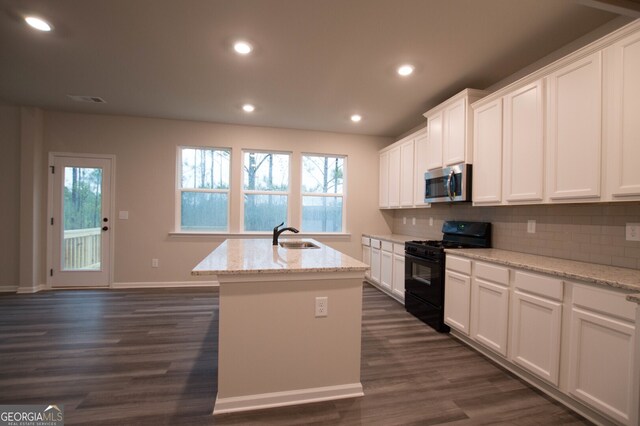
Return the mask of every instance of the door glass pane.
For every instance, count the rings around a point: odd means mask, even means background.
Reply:
[[[95,168],[65,167],[64,174],[63,203],[63,235],[61,253],[61,270],[101,270],[101,227],[102,195],[101,191],[102,185],[102,169]]]

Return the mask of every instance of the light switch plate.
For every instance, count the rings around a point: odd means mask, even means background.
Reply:
[[[626,240],[629,241],[640,241],[640,223],[627,223],[626,226]]]
[[[119,219],[125,220],[129,218],[129,212],[127,211],[119,211]]]

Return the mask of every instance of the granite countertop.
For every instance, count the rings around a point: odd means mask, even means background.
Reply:
[[[640,270],[632,269],[562,259],[497,249],[446,249],[447,253],[458,255],[474,259],[487,261],[553,275],[565,278],[574,279],[636,292],[640,292]],[[640,294],[627,295],[627,300],[640,303]]]
[[[192,270],[191,275],[254,274],[258,273],[343,272],[364,271],[370,268],[367,265],[353,258],[319,242],[311,239],[281,239],[281,241],[307,241],[318,245],[320,249],[286,249],[279,246],[273,246],[270,238],[260,239],[228,239],[215,249]]]
[[[419,237],[412,236],[399,234],[361,234],[365,237],[375,238],[376,239],[388,241],[399,244],[403,244],[407,241],[419,240]]]

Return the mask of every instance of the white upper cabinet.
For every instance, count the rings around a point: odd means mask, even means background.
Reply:
[[[500,204],[502,189],[502,124],[503,120],[502,99],[499,98],[474,110],[474,142],[473,201],[474,205]]]
[[[414,203],[414,140],[411,138],[400,145],[400,168],[399,172],[400,182],[400,198],[399,205],[402,207],[412,207]]]
[[[414,140],[414,206],[428,206],[429,204],[424,202],[425,194],[425,185],[424,174],[428,169],[427,165],[428,161],[428,134],[426,130],[417,134]]]
[[[544,169],[544,102],[543,81],[539,80],[505,95],[504,100],[504,158],[503,162],[504,170],[504,198],[505,202],[528,201],[543,201]]]
[[[636,33],[612,45],[604,51],[604,140],[605,148],[603,152],[606,158],[606,200],[636,200],[640,198],[640,35]]]
[[[442,155],[443,133],[443,114],[441,111],[428,117],[428,134],[426,154],[426,166],[428,170],[434,169],[442,167]]]
[[[385,151],[380,153],[379,160],[379,208],[389,208],[389,152]]]
[[[471,112],[470,104],[484,97],[488,92],[472,89],[466,89],[422,115],[428,118],[429,136],[427,146],[427,166],[429,170],[460,163],[472,163],[473,143],[473,116]]]
[[[389,151],[389,161],[388,192],[388,201],[391,208],[400,206],[400,180],[401,158],[400,147],[395,147]]]
[[[547,142],[548,146],[547,159],[547,193],[550,201],[563,200],[574,201],[580,199],[598,199],[600,195],[601,170],[602,74],[601,52],[599,51],[586,57],[571,63],[550,74],[547,78]]]
[[[465,162],[466,158],[465,154],[466,136],[466,99],[463,98],[458,100],[444,110],[444,134],[443,153],[443,162],[445,166],[452,165],[458,163]]]

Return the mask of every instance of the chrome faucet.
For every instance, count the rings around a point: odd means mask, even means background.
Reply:
[[[284,221],[282,223],[276,226],[273,230],[273,246],[277,246],[278,244],[278,239],[281,233],[285,231],[290,231],[294,233],[298,233],[300,231],[299,230],[293,227],[289,227],[280,229],[279,228],[284,225]]]

